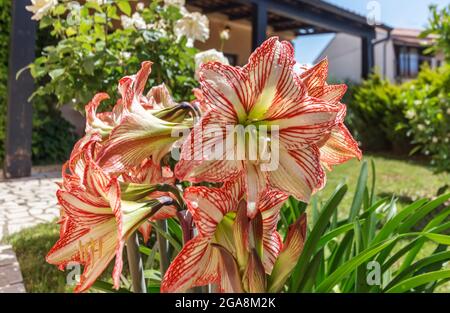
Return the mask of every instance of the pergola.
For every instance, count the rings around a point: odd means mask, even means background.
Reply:
[[[253,50],[266,39],[267,26],[271,26],[274,31],[294,31],[299,36],[341,32],[360,37],[362,42],[362,76],[367,77],[374,65],[374,52],[373,43],[376,37],[375,27],[368,24],[365,17],[320,0],[186,0],[188,4],[201,9],[204,14],[219,13],[226,15],[230,21],[245,19],[250,21],[252,25],[252,44]],[[390,30],[388,26],[380,25],[384,28]]]
[[[316,34],[341,32],[360,37],[362,42],[362,75],[366,78],[374,64],[374,54],[373,43],[375,39],[375,28],[369,25],[364,17],[319,0],[187,0],[187,4],[194,6],[200,9],[206,14],[217,12],[224,14],[231,20],[245,19],[251,21],[252,27],[252,47],[256,49],[266,38],[266,32],[269,25],[276,31],[293,31],[299,36]],[[30,176],[31,170],[31,143],[32,121],[32,107],[28,100],[34,89],[33,79],[27,71],[16,80],[17,72],[32,62],[35,56],[36,22],[31,20],[31,14],[25,10],[25,6],[29,4],[29,0],[14,0],[12,4],[12,23],[9,62],[8,87],[8,107],[6,133],[4,172],[6,178]]]

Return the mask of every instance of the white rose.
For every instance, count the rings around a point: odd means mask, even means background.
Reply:
[[[418,124],[417,127],[419,131],[424,131],[425,130],[425,126],[422,124]]]
[[[222,52],[220,52],[215,49],[211,49],[196,54],[195,57],[195,75],[198,80],[198,76],[201,65],[208,62],[218,62],[229,65],[229,62]]]
[[[165,7],[166,6],[172,6],[181,7],[185,6],[185,0],[164,0]]]
[[[415,116],[415,111],[410,109],[410,111],[409,109],[406,113],[406,118],[409,119],[413,119]]]
[[[138,12],[135,12],[132,16],[133,23],[136,28],[136,29],[140,30],[148,28],[147,27],[147,25],[145,21],[142,17]]]
[[[58,4],[58,0],[31,0],[32,5],[28,6],[26,6],[26,10],[27,10],[33,13],[32,19],[37,21],[41,19],[53,8]]]
[[[131,53],[126,51],[121,51],[123,52],[120,52],[121,59],[122,57],[125,61],[126,60],[130,59],[131,55]]]
[[[121,22],[122,26],[124,29],[128,29],[133,28],[133,20],[129,17],[125,15],[122,15],[121,18]]]
[[[220,39],[225,41],[230,39],[230,31],[229,29],[225,29],[221,31],[220,35]]]
[[[184,36],[188,39],[187,46],[192,47],[195,40],[203,42],[209,38],[209,22],[208,18],[204,15],[197,12],[188,13],[182,18],[176,22],[174,31],[176,35],[179,39]]]
[[[126,29],[135,28],[139,30],[146,29],[147,25],[145,21],[142,17],[138,12],[135,12],[132,16],[131,18],[125,15],[121,15],[121,23],[123,28]]]
[[[136,9],[138,11],[143,11],[145,7],[145,4],[141,2],[139,2],[138,4],[137,2]]]

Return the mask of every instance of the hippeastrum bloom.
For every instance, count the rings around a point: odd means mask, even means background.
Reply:
[[[194,182],[223,182],[242,175],[246,177],[248,209],[249,218],[257,214],[256,205],[260,191],[269,188],[275,188],[295,196],[299,200],[308,202],[312,193],[322,188],[325,183],[325,175],[321,162],[321,146],[324,154],[334,144],[330,140],[332,131],[342,123],[342,105],[338,105],[339,96],[330,99],[329,95],[308,87],[315,86],[315,81],[324,81],[317,71],[311,70],[308,75],[300,76],[294,72],[294,52],[291,44],[274,37],[264,42],[250,57],[248,64],[241,68],[214,62],[204,64],[200,70],[200,84],[206,112],[202,117],[198,125],[183,144],[180,161],[175,170],[178,179]],[[204,151],[229,140],[226,129],[230,126],[240,126],[251,130],[237,138],[236,145],[224,148],[220,158],[213,158]],[[250,138],[263,148],[255,158],[241,158],[235,157],[236,146],[243,143],[245,152],[253,149]],[[271,158],[277,163],[275,168],[262,169],[268,162],[263,153],[268,151],[272,153]],[[202,131],[209,128],[218,128],[223,131],[216,135]],[[278,152],[278,160],[273,159]]]
[[[151,69],[151,62],[143,62],[140,71],[135,75],[122,78],[119,84],[119,90],[122,96],[119,102],[114,108],[112,113],[120,117],[115,120],[115,124],[108,137],[104,142],[98,156],[98,163],[105,171],[117,173],[122,172],[131,167],[139,165],[150,156],[155,163],[159,163],[162,157],[169,152],[173,145],[179,138],[171,135],[175,128],[188,128],[192,126],[192,120],[189,116],[191,108],[189,104],[177,104],[171,99],[168,91],[164,85],[158,86],[150,90],[147,96],[142,95]]]
[[[171,193],[157,190],[153,190],[155,185],[169,185],[176,189],[175,178],[169,167],[155,164],[151,159],[147,159],[139,166],[130,169],[128,173],[124,173],[120,176],[123,182],[121,185],[121,190],[130,193],[130,190],[136,190],[135,198],[142,199],[141,191],[145,192],[145,199],[157,199],[163,197],[174,197]],[[155,213],[146,221],[140,226],[139,230],[143,236],[144,242],[149,240],[152,227],[151,226],[151,222],[169,218],[176,216],[177,210],[174,205],[169,205],[163,207]]]
[[[217,284],[220,291],[227,292],[252,291],[251,279],[241,282],[240,276],[246,276],[256,268],[252,267],[253,251],[257,251],[259,262],[266,273],[270,273],[274,263],[282,247],[282,240],[276,228],[279,217],[279,210],[287,195],[279,191],[273,190],[264,190],[260,196],[257,206],[259,219],[256,218],[250,221],[246,215],[245,186],[241,179],[227,182],[220,188],[211,188],[200,186],[185,188],[184,196],[188,209],[192,216],[198,231],[198,235],[185,244],[181,251],[171,264],[163,279],[161,286],[161,292],[181,292],[195,286],[210,284]],[[251,226],[254,231],[248,231]],[[249,238],[253,235],[253,241]]]
[[[354,157],[361,159],[362,155],[357,143],[352,136],[344,124],[346,112],[346,106],[340,102],[347,90],[346,84],[334,85],[328,85],[326,81],[328,74],[328,60],[324,59],[312,68],[306,68],[299,76],[308,90],[308,94],[315,97],[336,105],[339,109],[337,116],[336,123],[331,130],[318,144],[320,151],[320,161],[326,168],[331,170],[332,166],[343,163]]]
[[[77,173],[71,173],[71,177],[63,181],[70,184],[57,191],[58,202],[62,207],[60,238],[49,252],[46,258],[49,263],[57,265],[63,270],[69,262],[75,262],[85,267],[75,291],[80,292],[87,290],[115,257],[115,263],[113,274],[114,287],[118,289],[122,267],[122,251],[126,240],[139,226],[156,212],[161,207],[172,202],[171,198],[161,197],[157,199],[137,202],[121,200],[121,190],[117,178],[109,178],[94,161],[91,154],[95,148],[96,142],[92,141],[85,145],[80,155],[81,161],[84,172],[83,176],[76,179]],[[77,187],[76,182],[82,183]]]

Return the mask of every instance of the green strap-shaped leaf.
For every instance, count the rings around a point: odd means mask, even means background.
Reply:
[[[390,240],[382,242],[364,251],[348,261],[344,264],[340,266],[337,270],[332,273],[317,287],[316,292],[330,292],[335,285],[337,284],[346,276],[357,269],[358,266],[367,261],[388,246],[398,239],[400,237],[397,237]]]
[[[364,161],[361,168],[355,192],[350,210],[349,215],[349,222],[354,220],[358,215],[358,213],[361,208],[363,202],[365,190],[366,189],[368,174],[368,168],[367,163],[368,162]]]
[[[450,270],[441,270],[437,271],[431,272],[425,274],[419,275],[405,280],[399,283],[386,291],[388,293],[402,293],[410,290],[414,288],[431,282],[438,281],[444,279],[450,278]]]
[[[290,290],[293,292],[297,291],[303,279],[308,267],[308,264],[312,256],[316,251],[317,245],[326,229],[333,213],[341,202],[348,189],[347,185],[343,185],[338,187],[333,195],[325,205],[313,229],[307,238],[303,251],[295,268],[292,275]]]
[[[398,284],[404,279],[418,271],[427,266],[437,264],[442,267],[442,263],[450,260],[450,251],[442,251],[444,252],[437,253],[430,256],[422,259],[413,264],[401,273],[395,276],[392,280],[384,289],[388,290]]]

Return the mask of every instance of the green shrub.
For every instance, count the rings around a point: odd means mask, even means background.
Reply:
[[[377,74],[372,74],[369,79],[363,81],[361,85],[357,86],[353,86],[349,89],[352,96],[348,103],[348,109],[347,122],[355,137],[362,145],[363,149],[374,151],[386,150],[398,152],[405,152],[408,148],[408,142],[406,136],[406,132],[396,127],[396,125],[405,123],[402,105],[396,99],[401,89],[401,87],[392,84],[388,81],[383,79]]]
[[[406,130],[411,142],[415,147],[412,152],[420,152],[425,155],[430,156],[432,165],[439,171],[450,171],[450,109],[450,65],[445,65],[437,69],[433,70],[428,67],[423,67],[417,79],[405,84],[403,89],[399,96],[399,102],[403,106],[404,114],[407,119],[405,123],[400,124],[401,130]]]
[[[55,108],[56,101],[51,97],[36,97],[33,102],[33,117],[32,158],[34,164],[46,164],[60,162],[67,158],[76,139],[76,137],[73,131],[73,126],[61,117],[60,111]],[[5,152],[4,148],[7,108],[7,89],[8,67],[10,19],[11,1],[7,0],[0,0],[0,162],[3,161]],[[44,32],[39,32],[38,37],[38,44],[48,42],[48,35]]]
[[[40,55],[30,67],[32,75],[37,79],[46,79],[45,84],[41,84],[34,95],[55,95],[58,105],[71,104],[81,111],[97,92],[107,92],[112,98],[105,106],[114,104],[117,100],[117,82],[123,77],[139,70],[141,62],[149,60],[154,62],[148,84],[153,85],[165,83],[176,100],[184,100],[192,98],[192,90],[196,85],[194,74],[195,65],[194,58],[197,49],[188,46],[186,37],[178,38],[174,31],[174,24],[183,17],[178,7],[172,5],[167,6],[158,1],[153,1],[138,12],[132,13],[136,1],[120,0],[122,1],[98,3],[94,1],[84,3],[60,3],[39,21],[39,27],[52,36],[54,43],[41,47]],[[122,19],[136,14],[145,22],[145,28],[132,26],[120,26]]]

